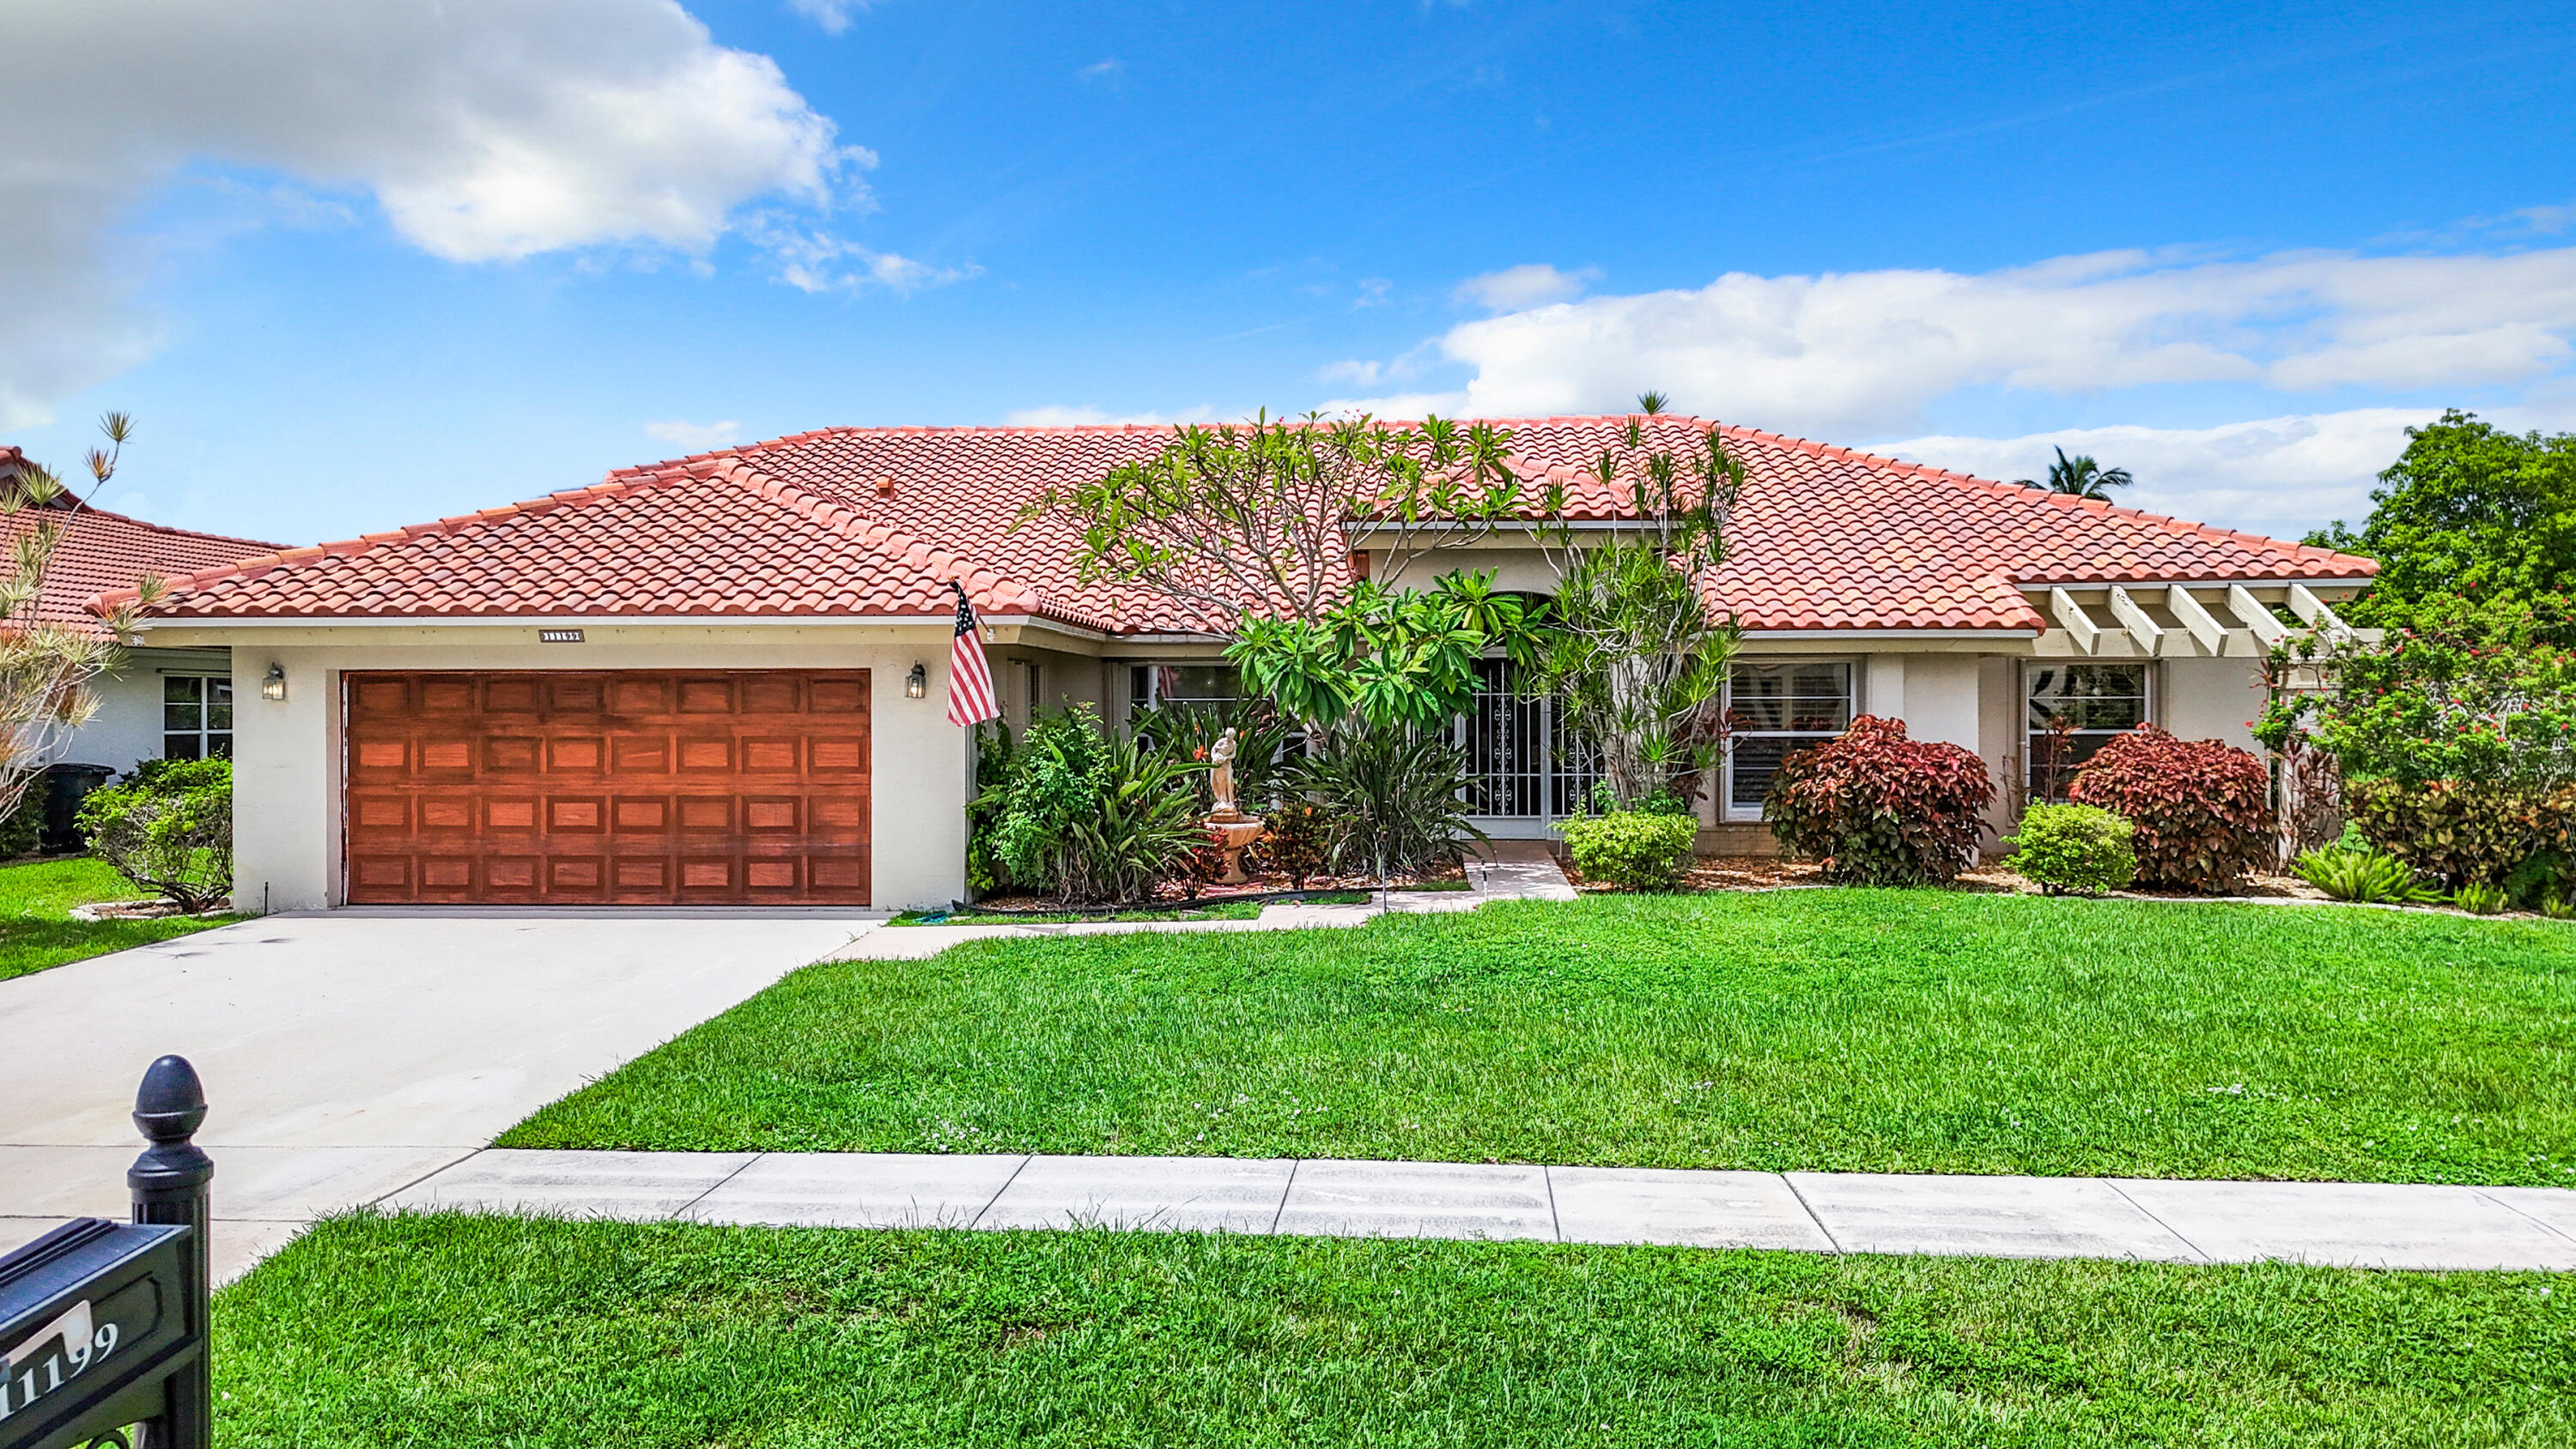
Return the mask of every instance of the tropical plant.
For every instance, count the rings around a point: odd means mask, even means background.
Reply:
[[[94,853],[128,880],[192,913],[209,909],[229,894],[232,882],[232,770],[230,761],[221,758],[187,761],[152,761],[118,784],[89,792],[78,811],[79,823]]]
[[[1170,758],[1130,735],[1112,733],[1097,758],[1095,809],[1068,824],[1062,860],[1062,890],[1068,900],[1122,902],[1147,899],[1161,880],[1187,866],[1188,859],[1206,840],[1191,776],[1205,768]]]
[[[2348,825],[2340,841],[2301,853],[2293,863],[2294,873],[2333,899],[2369,903],[2420,904],[2440,900],[2440,891],[2423,884],[2414,869],[2398,858],[2374,849],[2357,826]]]
[[[2049,468],[2045,483],[2030,479],[2016,480],[2018,487],[2044,488],[2055,493],[2108,502],[2112,490],[2131,486],[2135,480],[2129,471],[2122,468],[2103,469],[2090,455],[2068,456],[2061,445],[2055,449],[2057,459]]]
[[[1008,880],[1074,901],[1125,901],[1149,896],[1157,882],[1180,868],[1201,836],[1195,775],[1205,767],[1173,758],[1136,737],[1104,731],[1095,713],[1086,706],[1035,719],[1009,760],[1002,782],[977,800],[997,812],[988,847]]]
[[[1696,859],[1695,842],[1699,823],[1692,815],[1649,811],[1620,811],[1565,820],[1556,827],[1567,842],[1574,865],[1585,880],[1632,890],[1669,889],[1682,879]]]
[[[2371,590],[2345,612],[2357,624],[2388,627],[2409,623],[2415,610],[2439,596],[2531,601],[2545,594],[2576,592],[2576,433],[2516,435],[2454,409],[2432,424],[2407,429],[2408,444],[2399,459],[2379,475],[2372,513],[2357,533],[2338,521],[2306,541],[2379,560],[2381,567]]]
[[[1822,861],[1828,879],[1849,883],[1906,885],[1950,881],[1972,861],[1987,826],[1981,817],[1995,790],[1982,760],[1972,751],[1946,743],[1909,741],[1903,721],[1862,715],[1840,737],[1790,753],[1781,764],[1762,811],[1775,836],[1792,856]]]
[[[2538,905],[2539,912],[2548,919],[2557,920],[2576,919],[2576,901],[2562,893],[2553,893],[2543,896]]]
[[[1005,721],[996,720],[976,728],[976,794],[968,807],[967,877],[970,891],[978,897],[992,894],[1014,884],[998,852],[995,836],[1000,824],[1017,749],[1015,734]]]
[[[1238,735],[1234,763],[1237,799],[1243,810],[1261,811],[1278,799],[1293,728],[1277,706],[1264,698],[1249,697],[1218,704],[1161,704],[1135,713],[1130,730],[1154,749],[1184,763],[1207,764],[1221,735],[1231,727]],[[1201,814],[1214,808],[1211,777],[1203,771],[1193,778]]]
[[[1469,819],[1466,795],[1473,778],[1462,753],[1434,734],[1399,728],[1348,731],[1336,737],[1324,754],[1302,761],[1292,776],[1291,789],[1314,800],[1339,827],[1332,860],[1369,866],[1382,888],[1397,874],[1420,876],[1460,861],[1465,839],[1488,839]]]
[[[2184,741],[2148,723],[2108,739],[2080,768],[2069,791],[2071,801],[2108,808],[2131,821],[2141,884],[2204,891],[2225,889],[2258,864],[2275,859],[2269,775],[2259,757],[2215,740]]]
[[[161,581],[148,576],[135,581],[135,596],[101,614],[96,630],[41,617],[40,605],[58,552],[117,469],[123,444],[133,436],[130,417],[110,412],[99,423],[109,447],[89,451],[86,461],[94,483],[87,494],[75,493],[44,467],[23,459],[0,476],[0,527],[11,539],[9,563],[0,572],[0,817],[12,812],[99,706],[94,682],[120,665],[142,607],[160,597]]]
[[[2452,902],[2456,907],[2470,914],[2483,916],[2500,914],[2510,908],[2511,900],[2503,888],[2477,883],[2462,886],[2452,894]]]
[[[1552,522],[1536,531],[1558,578],[1543,632],[1548,644],[1528,682],[1533,693],[1553,695],[1571,731],[1597,751],[1602,779],[1621,809],[1671,792],[1677,780],[1699,777],[1713,764],[1723,741],[1715,702],[1739,633],[1732,621],[1712,622],[1703,588],[1707,574],[1725,561],[1725,525],[1743,484],[1744,471],[1712,426],[1701,430],[1697,449],[1684,454],[1648,446],[1647,418],[1662,411],[1662,395],[1650,392],[1591,470],[1603,493],[1627,504],[1576,533],[1556,503]]]
[[[1317,744],[1346,728],[1435,730],[1471,705],[1479,684],[1477,662],[1492,651],[1527,660],[1536,646],[1530,620],[1519,597],[1495,590],[1492,575],[1454,572],[1437,577],[1430,590],[1392,590],[1364,580],[1318,619],[1245,619],[1226,649],[1248,693],[1270,700],[1304,724]]]
[[[2007,863],[2052,896],[2070,891],[2096,893],[2123,888],[2133,881],[2137,872],[2132,823],[2113,812],[2095,806],[2041,803],[2028,807],[2011,842],[2016,848]]]
[[[1307,416],[1273,420],[1265,413],[1244,425],[1182,426],[1160,453],[1085,482],[1046,489],[1023,510],[1020,520],[1054,517],[1079,531],[1073,559],[1080,577],[1135,584],[1205,612],[1215,629],[1230,630],[1245,619],[1319,620],[1350,585],[1355,532],[1364,529],[1388,579],[1434,551],[1474,544],[1524,507],[1523,486],[1508,464],[1508,433],[1489,424],[1462,425],[1432,416],[1415,425]]]
[[[1289,799],[1268,812],[1265,848],[1272,867],[1288,875],[1294,889],[1303,890],[1308,879],[1323,872],[1334,856],[1338,842],[1331,817],[1323,807],[1303,799]]]

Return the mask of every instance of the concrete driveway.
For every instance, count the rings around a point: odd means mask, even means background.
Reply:
[[[123,1171],[142,1147],[128,1116],[142,1068],[164,1052],[188,1056],[205,1082],[211,1109],[198,1141],[216,1157],[217,1276],[234,1277],[318,1214],[378,1198],[459,1159],[539,1107],[815,961],[833,957],[876,921],[837,913],[340,914],[272,916],[0,983],[0,1251],[31,1238],[67,1215],[127,1216]]]

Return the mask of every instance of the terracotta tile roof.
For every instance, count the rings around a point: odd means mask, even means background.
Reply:
[[[280,552],[182,580],[152,614],[162,618],[706,616],[943,617],[951,577],[988,613],[1037,615],[1117,634],[1204,628],[1206,617],[1141,590],[1078,581],[1070,529],[1045,518],[1014,530],[1018,507],[1045,485],[1078,481],[1155,452],[1172,436],[1168,427],[1130,427],[830,429],[614,473],[593,487],[346,542]],[[2042,628],[2019,583],[2368,577],[2369,561],[1744,429],[1723,430],[1749,475],[1730,533],[1735,558],[1705,582],[1713,603],[1759,629]],[[1604,489],[1585,469],[1627,420],[1602,417],[1504,421],[1523,477],[1565,481],[1577,517],[1604,518],[1621,507],[1624,489]],[[1653,419],[1650,448],[1688,446],[1705,422]]]
[[[275,544],[173,528],[94,508],[26,510],[0,518],[0,550],[8,549],[42,521],[53,520],[63,528],[34,611],[40,621],[72,625],[93,634],[103,634],[93,604],[102,593],[133,590],[145,577],[189,576],[276,548]],[[0,479],[15,471],[17,449],[0,450]]]

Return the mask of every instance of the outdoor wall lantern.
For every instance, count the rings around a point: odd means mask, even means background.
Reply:
[[[271,663],[260,685],[261,696],[268,701],[284,701],[287,697],[287,683],[282,664]]]
[[[926,697],[927,687],[927,677],[925,664],[915,662],[905,680],[905,691],[908,698],[919,699]]]

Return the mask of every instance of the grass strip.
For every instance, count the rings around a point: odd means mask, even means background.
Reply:
[[[340,1443],[440,1446],[1700,1445],[1872,1449],[1900,1446],[2557,1446],[2576,1441],[2576,1275],[2379,1273],[2305,1268],[1816,1256],[1649,1248],[1092,1233],[876,1233],[476,1218],[359,1216],[326,1222],[216,1300],[217,1441],[231,1449]]]
[[[88,856],[0,866],[0,980],[26,975],[82,959],[177,937],[240,920],[242,916],[84,921],[70,917],[71,907],[100,902],[139,899],[142,894],[103,862]]]

